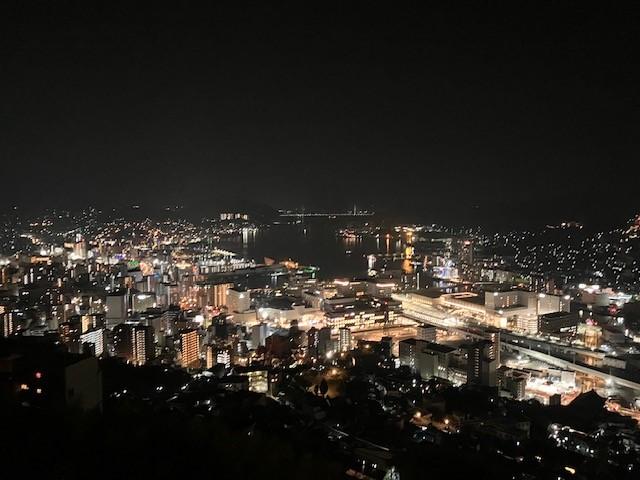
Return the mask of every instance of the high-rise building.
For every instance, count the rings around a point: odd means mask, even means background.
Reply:
[[[140,365],[144,364],[155,356],[154,337],[153,328],[149,326],[139,325],[135,325],[132,332],[133,336],[132,340],[133,342],[133,363]]]
[[[352,338],[351,331],[348,327],[343,327],[339,329],[339,352],[346,352],[351,350],[351,346]]]
[[[128,302],[127,300],[128,294],[123,291],[112,294],[106,296],[106,325],[108,329],[112,329],[117,325],[124,323],[127,317]]]
[[[116,356],[123,358],[128,362],[137,365],[144,365],[149,360],[155,357],[154,335],[153,328],[145,325],[127,323],[118,325],[113,329],[113,340]]]
[[[211,344],[206,346],[205,350],[206,352],[206,368],[210,369],[216,365],[222,365],[226,368],[230,368],[232,356],[230,347],[226,346],[222,346]]]
[[[500,352],[501,348],[500,339],[500,331],[492,328],[487,328],[484,333],[485,337],[491,344],[488,351],[488,357],[491,361],[495,361],[498,366],[500,363]]]
[[[467,346],[467,383],[473,385],[480,385],[493,387],[497,385],[496,369],[498,363],[495,356],[495,345],[489,340],[479,340]]]
[[[224,365],[227,369],[231,367],[231,353],[228,347],[217,348],[216,359],[216,364]]]
[[[434,377],[441,377],[446,378],[451,354],[456,349],[443,345],[418,339],[406,339],[399,342],[399,359],[400,365],[408,366],[413,372],[418,373],[424,379],[428,379]]]
[[[13,334],[17,329],[17,323],[13,314],[11,311],[4,311],[5,308],[4,306],[0,306],[3,311],[0,315],[0,321],[2,329],[1,333],[4,338],[7,338]]]
[[[85,314],[80,317],[81,328],[82,334],[90,330],[103,327],[104,323],[104,315],[100,314]]]
[[[211,344],[209,344],[205,346],[205,365],[207,369],[211,368],[215,365],[216,361],[216,346]]]
[[[524,400],[526,393],[526,387],[530,374],[526,371],[509,368],[505,366],[500,366],[497,371],[497,385],[503,390],[507,391],[517,400]]]
[[[81,333],[80,329],[81,327],[79,321],[69,321],[60,323],[58,330],[60,341],[65,347],[68,352],[73,353],[80,353],[80,337]],[[76,320],[79,320],[79,317],[75,317]]]
[[[86,241],[81,234],[77,234],[75,238],[73,249],[73,255],[75,259],[87,259],[87,245]]]
[[[210,285],[211,293],[211,298],[210,296],[211,305],[215,307],[221,307],[227,305],[228,297],[228,293],[229,289],[233,288],[233,283],[224,283],[220,284]]]
[[[91,329],[80,335],[80,340],[83,350],[87,348],[90,350],[91,354],[98,357],[102,355],[104,351],[104,328],[94,328],[96,329]]]
[[[200,361],[200,348],[198,331],[195,329],[186,329],[181,331],[180,332],[180,344],[181,364],[183,368],[195,368],[199,367]]]
[[[468,239],[464,239],[459,241],[458,248],[458,256],[460,263],[469,266],[473,264],[474,256],[474,245],[472,240]]]
[[[318,357],[318,342],[319,338],[318,331],[315,327],[311,327],[307,332],[307,355],[312,358]]]
[[[265,346],[265,341],[268,335],[268,325],[262,321],[260,324],[254,325],[251,328],[251,342],[254,349]]]
[[[332,351],[333,345],[331,335],[331,328],[327,327],[322,327],[318,332],[318,355],[322,357],[326,356],[328,352]]]
[[[418,367],[418,353],[421,352],[426,342],[413,338],[402,340],[399,343],[399,359],[400,365],[410,367],[413,371],[417,371]]]

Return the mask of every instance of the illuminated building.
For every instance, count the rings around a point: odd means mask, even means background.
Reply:
[[[472,240],[466,239],[458,241],[458,258],[460,263],[464,265],[469,266],[473,265],[474,257],[474,245]]]
[[[418,366],[417,356],[424,346],[426,342],[413,338],[402,340],[399,343],[399,361],[401,366],[407,366],[413,370],[411,371],[416,371]]]
[[[336,312],[325,312],[325,321],[331,328],[338,329],[344,327],[364,328],[373,326],[384,323],[386,321],[393,322],[395,319],[395,312],[386,312],[381,310],[372,309]]]
[[[563,312],[554,312],[541,315],[538,320],[538,328],[539,332],[547,335],[551,335],[559,337],[570,337],[577,334],[579,319],[577,314],[561,311]]]
[[[506,321],[511,318],[518,317],[531,317],[536,318],[540,315],[555,312],[568,312],[570,307],[570,298],[561,296],[550,295],[526,291],[514,290],[506,292],[485,292],[485,307],[488,318],[496,318],[502,327],[506,325]]]
[[[76,234],[75,241],[73,245],[73,253],[72,255],[73,259],[87,259],[87,245],[85,240],[81,234]]]
[[[210,344],[205,346],[205,368],[209,369],[211,368],[215,365],[216,359],[216,349],[215,345]]]
[[[245,372],[245,370],[241,370],[236,374],[248,377],[249,383],[249,391],[260,393],[267,393],[268,389],[268,371],[265,369],[260,367],[254,368],[249,367]]]
[[[480,340],[467,346],[467,384],[487,386],[493,387],[497,385],[497,379],[496,375],[497,363],[495,348],[494,343],[489,340]]]
[[[81,325],[81,332],[84,333],[90,330],[95,328],[102,327],[104,323],[104,319],[102,315],[93,314],[91,315],[82,315],[80,319]]]
[[[323,307],[325,311],[324,317],[327,325],[335,330],[344,327],[362,328],[387,322],[392,323],[395,321],[397,307],[394,301],[381,301],[374,298],[364,297],[359,298],[353,297],[334,297],[324,301]]]
[[[319,331],[314,327],[312,327],[306,332],[307,336],[307,353],[309,357],[313,358],[318,356],[318,351]]]
[[[437,336],[437,330],[435,326],[432,326],[423,324],[416,327],[418,339],[423,341],[436,342]]]
[[[517,330],[525,332],[530,334],[534,334],[538,333],[538,317],[531,315],[522,315],[524,316],[517,315],[515,318],[515,326]]]
[[[226,304],[229,312],[244,312],[249,310],[251,302],[249,292],[238,290],[233,288],[227,290],[227,302]]]
[[[153,328],[145,325],[127,323],[118,325],[113,329],[113,342],[116,355],[135,365],[144,365],[149,360],[155,357],[154,334]]]
[[[231,367],[231,356],[230,349],[226,347],[218,348],[216,354],[216,364],[224,365],[227,369]]]
[[[444,345],[413,338],[403,340],[399,342],[399,359],[400,365],[407,366],[415,373],[418,373],[424,380],[435,377],[447,378],[451,353],[456,349]]]
[[[137,293],[133,295],[132,304],[132,311],[137,312],[143,312],[150,308],[155,308],[157,304],[156,299],[155,293],[149,292],[143,292],[141,293]]]
[[[260,324],[251,327],[251,342],[254,349],[265,346],[265,341],[268,335],[268,325],[262,321]]]
[[[510,368],[502,366],[497,369],[497,375],[496,375],[498,386],[503,390],[509,391],[515,400],[523,400],[525,397],[525,390],[530,374],[524,371]]]
[[[206,368],[209,369],[217,365],[222,365],[227,369],[231,367],[231,349],[227,346],[207,345],[205,349],[206,355]]]
[[[91,329],[80,335],[80,342],[83,348],[88,347],[94,356],[101,356],[104,351],[104,328],[97,328],[95,329]]]
[[[343,297],[347,298],[352,297],[359,297],[367,293],[367,286],[368,280],[357,280],[337,279],[333,281],[337,292],[337,297]]]
[[[133,364],[142,365],[155,356],[153,328],[142,325],[136,325],[133,329],[133,339],[132,337],[133,345]]]
[[[0,321],[2,329],[2,337],[7,338],[13,334],[17,329],[17,323],[14,316],[12,312],[6,311],[4,306],[0,306],[2,313],[0,313]]]
[[[389,297],[398,289],[398,285],[396,281],[392,279],[381,279],[379,280],[369,280],[365,282],[365,290],[367,294],[377,297]]]
[[[200,363],[200,343],[198,332],[196,329],[188,329],[180,331],[180,363],[183,368],[198,368]]]
[[[58,330],[60,341],[70,353],[80,353],[80,336],[81,334],[79,321],[69,321],[67,322],[60,323]],[[78,320],[78,317],[74,317]]]
[[[239,220],[248,221],[250,216],[246,213],[230,212],[224,212],[220,214],[220,220],[224,221]]]
[[[221,283],[223,284],[218,284],[207,286],[211,290],[210,297],[210,305],[217,307],[226,306],[228,299],[228,290],[233,287],[233,283]]]
[[[351,350],[352,337],[350,328],[345,327],[339,328],[339,352],[346,352]]]

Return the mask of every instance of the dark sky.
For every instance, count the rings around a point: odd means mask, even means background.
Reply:
[[[3,2],[0,11],[0,157],[4,202],[29,206],[68,205],[181,204],[205,210],[247,201],[279,207],[344,208],[352,203],[436,220],[523,223],[572,217],[590,221],[626,217],[640,208],[638,191],[639,91],[639,11],[619,2],[589,9],[590,2],[463,3],[443,2],[429,10],[391,1],[376,9],[367,2],[296,2],[275,9],[260,2],[253,6],[225,5],[191,9],[185,1],[164,8],[160,2],[104,2],[56,2]]]

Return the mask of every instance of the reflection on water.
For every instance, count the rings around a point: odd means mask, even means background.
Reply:
[[[377,254],[386,254],[401,253],[403,248],[402,242],[386,238],[384,244],[380,239],[373,236],[351,236],[343,237],[336,235],[334,228],[330,226],[310,225],[303,228],[291,225],[275,225],[262,229],[244,229],[241,235],[220,239],[219,246],[233,251],[246,258],[253,259],[258,263],[263,263],[265,257],[273,258],[279,261],[292,258],[302,264],[319,266],[321,278],[332,278],[342,276],[365,276],[367,271],[367,255],[372,253]]]

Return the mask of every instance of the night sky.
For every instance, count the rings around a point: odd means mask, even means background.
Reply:
[[[418,9],[395,1],[374,9],[369,2],[297,2],[275,8],[258,3],[250,7],[209,5],[206,9],[190,8],[178,1],[172,9],[157,2],[105,2],[102,8],[78,2],[3,2],[0,8],[0,156],[3,203],[29,207],[181,203],[202,213],[249,203],[291,208],[346,208],[354,203],[393,215],[433,221],[524,224],[574,218],[591,223],[625,219],[639,209],[638,179],[640,48],[638,9],[605,2],[590,10],[591,2],[470,3]]]

